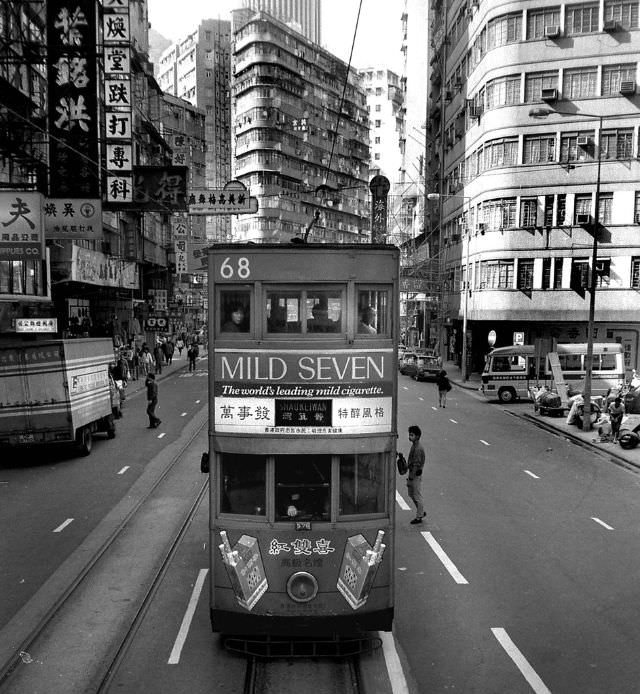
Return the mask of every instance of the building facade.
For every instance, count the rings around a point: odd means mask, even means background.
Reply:
[[[239,7],[265,12],[289,26],[316,44],[321,44],[321,0],[241,0]]]
[[[497,332],[496,347],[512,344],[514,339],[587,342],[592,275],[596,286],[593,340],[623,343],[627,369],[637,368],[640,325],[637,294],[640,287],[640,181],[639,147],[640,101],[637,92],[640,33],[637,2],[618,0],[572,3],[523,0],[500,5],[486,1],[431,0],[430,83],[427,124],[427,188],[440,194],[426,215],[433,268],[440,278],[438,311],[431,331],[451,357],[461,358],[463,323],[467,323],[468,368],[481,369],[490,330]]]
[[[239,10],[233,13],[234,44],[233,71],[234,178],[242,182],[258,200],[258,213],[239,215],[234,221],[234,241],[278,242],[311,233],[314,241],[356,243],[368,240],[369,219],[368,194],[369,139],[365,95],[357,73],[340,60],[287,25],[262,12]]]

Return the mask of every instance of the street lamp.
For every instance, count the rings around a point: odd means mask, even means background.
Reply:
[[[469,279],[470,275],[469,268],[469,254],[470,236],[468,228],[465,234],[466,245],[465,258],[465,274],[463,282],[463,289],[464,293],[463,302],[462,354],[461,361],[462,361],[461,368],[462,378],[465,383],[468,379],[467,366],[467,323],[468,307]],[[429,200],[438,200],[453,198],[457,198],[468,201],[470,197],[466,196],[451,194],[428,193],[425,197]],[[443,220],[440,219],[440,225]]]
[[[602,136],[603,115],[586,113],[581,111],[576,111],[572,113],[543,108],[538,108],[529,110],[529,116],[535,118],[545,118],[550,115],[573,115],[599,119],[598,136],[597,149],[597,165],[594,214],[591,226],[593,235],[591,274],[589,284],[590,297],[587,330],[587,348],[585,369],[583,423],[583,431],[591,431],[591,403],[593,359],[593,338],[595,318],[595,302],[597,282],[596,271],[597,264],[598,236],[600,226],[599,222],[602,148],[601,144]]]

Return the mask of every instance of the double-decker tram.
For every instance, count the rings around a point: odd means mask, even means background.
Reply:
[[[210,610],[213,631],[224,634],[226,645],[250,653],[255,643],[313,640],[331,654],[331,644],[338,644],[336,653],[369,649],[377,642],[376,630],[391,630],[393,617],[393,537],[395,497],[396,413],[399,254],[397,247],[384,245],[227,244],[209,248],[209,370],[210,404],[209,435],[211,580]],[[258,655],[270,655],[261,645]]]

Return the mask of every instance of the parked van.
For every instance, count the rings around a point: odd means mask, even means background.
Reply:
[[[481,390],[486,398],[499,400],[505,403],[528,397],[530,388],[544,386],[553,387],[554,380],[548,353],[544,354],[536,353],[535,345],[513,345],[492,350],[488,356],[482,376]],[[594,343],[593,348],[592,395],[605,395],[610,388],[623,386],[625,378],[623,346],[617,343]],[[570,393],[581,392],[584,387],[585,363],[587,348],[586,342],[573,344],[558,344],[555,351],[558,357],[564,380]]]

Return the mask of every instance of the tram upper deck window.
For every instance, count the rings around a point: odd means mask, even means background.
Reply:
[[[369,454],[341,455],[340,460],[340,478],[339,515],[370,514],[379,514],[385,512],[385,483],[383,454],[379,453]]]
[[[357,307],[358,305],[358,318],[357,333],[360,335],[389,335],[391,330],[389,308],[389,290],[365,289],[360,289],[358,292]]]
[[[223,453],[221,462],[220,513],[264,516],[266,511],[266,456]]]
[[[229,290],[225,289],[220,292],[220,321],[219,328],[221,333],[236,333],[240,332],[244,333],[249,332],[250,328],[251,292],[247,290]]]
[[[311,520],[330,521],[331,455],[282,455],[275,457],[275,508],[277,521]]]

